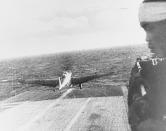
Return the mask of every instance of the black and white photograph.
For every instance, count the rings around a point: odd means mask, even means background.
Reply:
[[[166,30],[166,0],[1,0],[0,3],[0,131],[166,131]]]

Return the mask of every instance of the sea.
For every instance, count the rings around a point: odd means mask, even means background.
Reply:
[[[88,50],[84,50],[69,52],[58,53],[38,56],[30,57],[18,58],[7,60],[0,61],[0,100],[3,100],[15,95],[17,95],[29,89],[25,86],[18,84],[17,80],[20,79],[26,80],[41,79],[39,80],[48,79],[55,79],[61,76],[62,72],[68,70],[72,71],[73,77],[81,77],[89,75],[100,74],[111,72],[114,72],[114,74],[109,76],[98,79],[91,82],[86,83],[86,86],[97,86],[95,85],[101,86],[105,83],[112,85],[116,84],[121,85],[127,84],[130,76],[131,69],[134,64],[137,57],[144,56],[151,56],[150,52],[146,45],[141,45],[137,46],[133,46],[121,47],[101,49]]]

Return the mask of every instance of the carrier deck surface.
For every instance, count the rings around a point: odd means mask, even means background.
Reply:
[[[59,98],[54,100],[34,101],[35,102],[30,101],[26,102],[11,103],[1,104],[0,117],[0,130],[5,131],[130,131],[129,124],[128,126],[127,112],[125,96],[121,96],[99,97],[77,98],[68,99],[64,97],[73,90],[69,89],[68,91]]]

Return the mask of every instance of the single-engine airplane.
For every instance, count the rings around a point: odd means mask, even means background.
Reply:
[[[60,90],[66,87],[71,87],[75,85],[79,85],[80,89],[82,89],[82,83],[83,83],[99,78],[105,76],[113,75],[114,73],[115,72],[111,72],[103,74],[96,74],[80,77],[72,77],[72,72],[70,71],[65,71],[62,76],[56,79],[51,79],[39,80],[35,79],[37,80],[18,80],[19,83],[24,84],[28,84],[39,85],[53,87],[58,87],[55,89],[59,89]]]

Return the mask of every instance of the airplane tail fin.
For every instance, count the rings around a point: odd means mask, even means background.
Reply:
[[[63,76],[62,81],[59,76],[59,90],[63,89],[62,88],[70,86],[71,82],[72,72],[68,71],[67,71],[63,73]]]
[[[60,77],[58,78],[59,82],[59,91],[62,87],[61,78]]]

